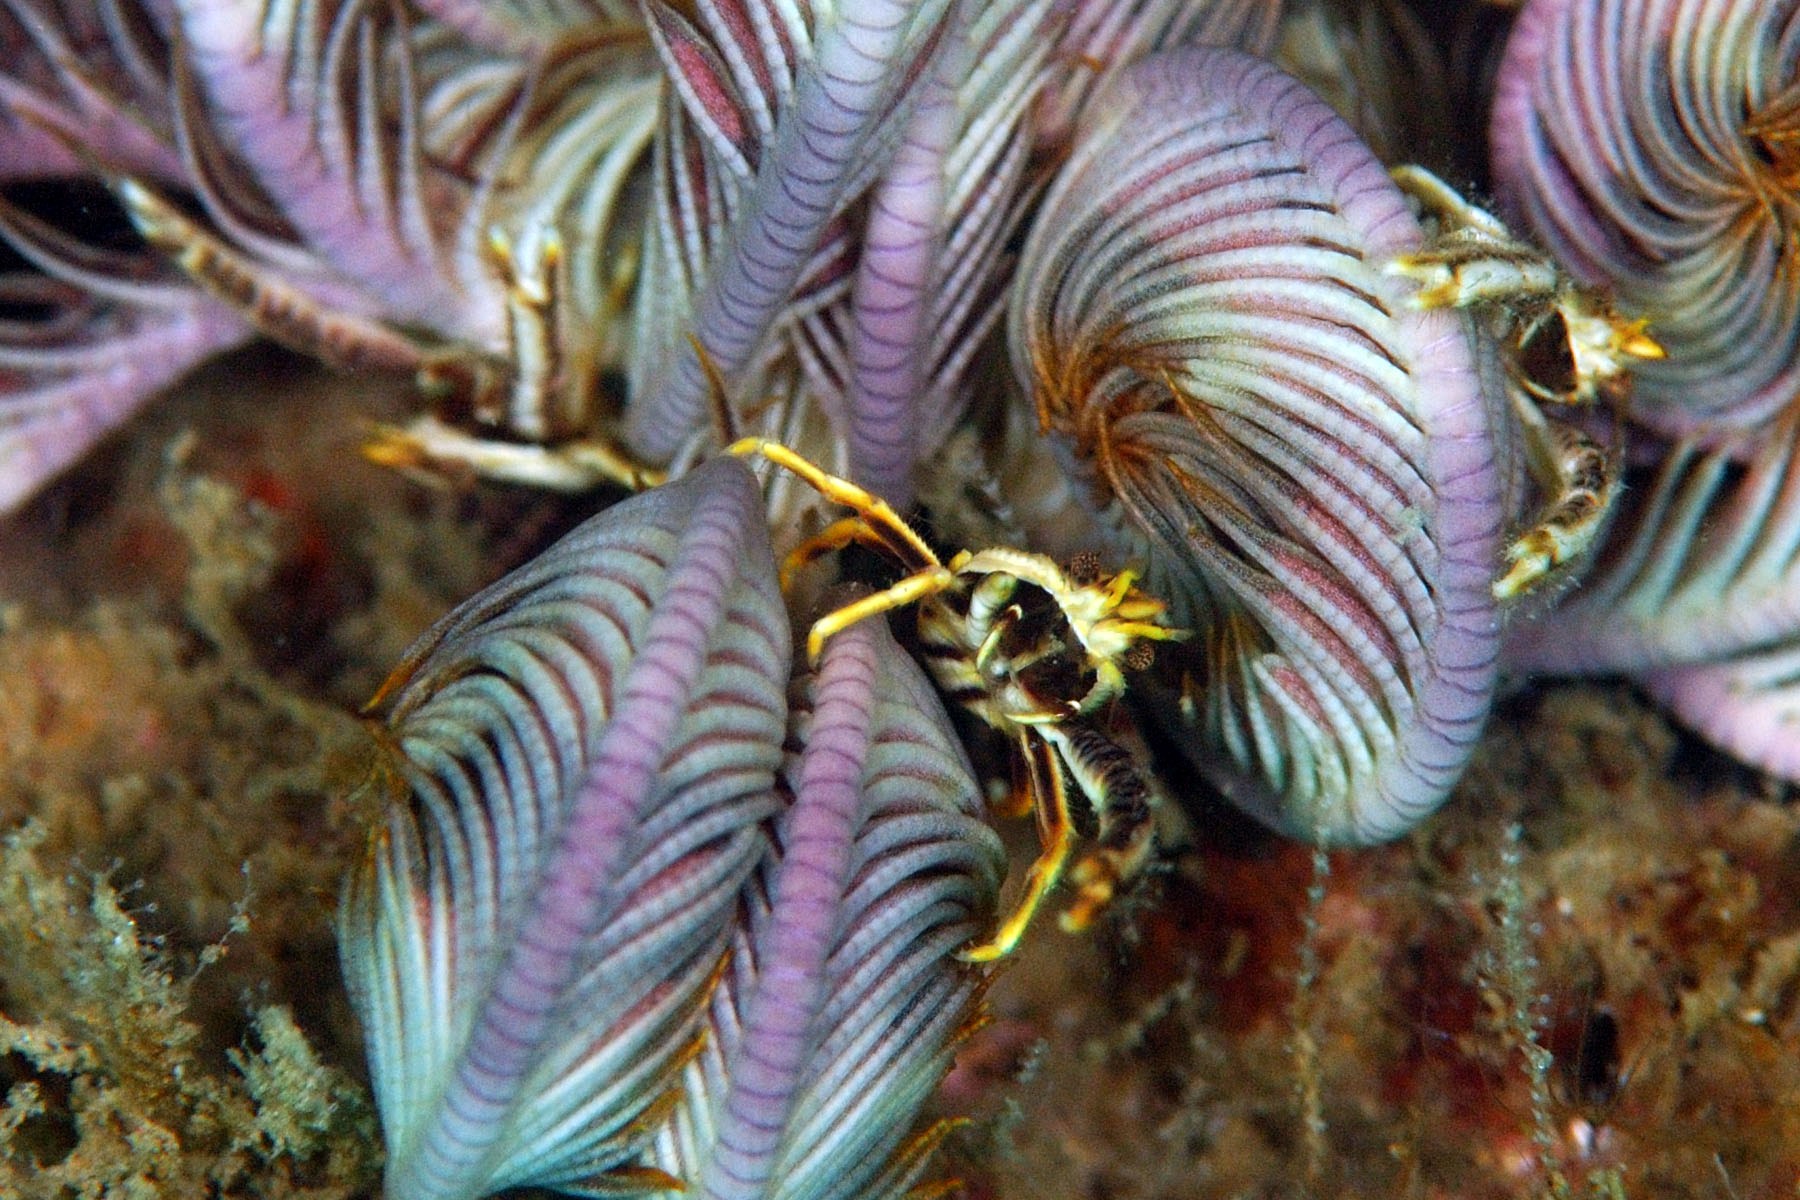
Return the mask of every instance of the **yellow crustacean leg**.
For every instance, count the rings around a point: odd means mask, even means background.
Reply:
[[[996,796],[990,791],[989,811],[992,816],[1003,819],[1020,819],[1030,814],[1035,806],[1035,799],[1028,762],[1012,755],[1013,775],[1003,795]]]
[[[1023,891],[1010,915],[1003,920],[990,939],[960,951],[958,957],[967,962],[991,962],[1013,951],[1048,892],[1061,877],[1075,837],[1061,768],[1052,744],[1039,737],[1022,737],[1029,762],[1039,821],[1042,852],[1029,869]]]
[[[809,662],[816,664],[822,654],[824,643],[833,635],[867,618],[903,607],[950,587],[955,577],[942,566],[933,566],[902,579],[889,587],[856,600],[820,617],[809,630],[807,645]]]
[[[1064,932],[1079,933],[1088,929],[1096,915],[1113,900],[1119,881],[1126,877],[1117,864],[1111,861],[1114,856],[1104,851],[1097,851],[1082,857],[1070,873],[1070,882],[1076,888],[1077,897],[1058,917],[1059,926]]]
[[[873,534],[910,569],[921,571],[929,567],[941,567],[940,560],[915,530],[884,500],[847,479],[829,473],[783,444],[759,437],[745,437],[728,447],[726,452],[739,457],[758,455],[796,475],[827,499],[854,510]]]
[[[1147,819],[1124,846],[1102,847],[1083,856],[1069,873],[1069,881],[1076,891],[1076,898],[1059,917],[1059,927],[1066,932],[1077,933],[1087,930],[1096,915],[1113,901],[1122,882],[1135,878],[1142,873],[1154,843],[1154,827]]]
[[[779,582],[784,593],[790,590],[792,582],[801,570],[818,559],[852,544],[861,544],[876,549],[891,549],[890,545],[869,523],[864,517],[859,514],[839,519],[804,541],[785,556],[779,570]]]
[[[855,516],[837,521],[793,551],[782,565],[783,586],[795,570],[816,557],[855,542],[881,546],[914,572],[883,590],[861,598],[819,618],[808,633],[807,646],[809,661],[816,663],[828,638],[864,619],[901,608],[953,586],[954,572],[945,568],[927,544],[886,501],[846,479],[829,473],[779,442],[749,436],[730,445],[726,452],[741,457],[758,455],[796,475],[827,499],[852,509]]]

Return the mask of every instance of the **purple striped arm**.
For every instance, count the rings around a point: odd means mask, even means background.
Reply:
[[[746,917],[710,1014],[708,1043],[685,1074],[683,1103],[659,1142],[654,1161],[674,1175],[701,1181],[700,1195],[765,1200],[899,1200],[915,1187],[942,1126],[915,1131],[920,1110],[947,1068],[956,1043],[975,1018],[984,973],[954,959],[954,952],[988,928],[1005,864],[999,841],[983,819],[979,789],[934,690],[878,622],[864,622],[831,639],[816,677],[796,701],[788,779],[795,798],[778,828],[777,851],[745,898]]]
[[[154,259],[86,246],[12,205],[0,201],[0,238],[42,274],[19,273],[0,277],[0,299],[19,315],[0,321],[0,370],[6,377],[0,395],[0,515],[13,510],[137,412],[149,400],[207,358],[250,339],[253,330],[233,312],[167,272]]]
[[[524,1184],[578,1190],[671,1184],[640,1164],[649,1115],[666,1104],[696,1041],[744,881],[765,853],[785,716],[789,637],[755,483],[740,463],[716,462],[677,483],[619,504],[445,619],[410,654],[386,700],[396,750],[392,768],[411,807],[396,806],[364,869],[351,880],[339,922],[346,978],[365,1027],[373,1080],[389,1146],[388,1195],[396,1200],[463,1200]]]
[[[505,294],[470,255],[449,255],[446,248],[478,245],[479,238],[460,233],[459,222],[481,218],[470,210],[468,189],[448,174],[429,167],[423,154],[413,65],[407,32],[394,7],[335,0],[302,0],[294,10],[272,8],[269,0],[178,0],[179,21],[189,63],[208,98],[205,118],[249,168],[306,245],[336,272],[374,298],[390,319],[422,326],[494,352],[505,346]],[[377,92],[391,63],[399,116],[389,123],[376,109],[386,102]]]
[[[5,119],[4,137],[0,137],[0,180],[90,175],[93,162],[112,170],[169,180],[181,177],[181,163],[172,141],[167,84],[168,47],[144,26],[131,0],[101,0],[86,6],[59,5],[48,0],[17,0],[0,10],[0,53],[5,54],[5,73],[0,75],[0,113]]]
[[[874,192],[852,294],[851,368],[846,419],[852,477],[903,510],[912,503],[912,472],[918,436],[917,401],[926,386],[931,288],[946,227],[946,159],[957,130],[956,82],[967,61],[967,46],[954,28],[908,122],[895,158]]]
[[[732,1059],[716,1145],[700,1182],[700,1194],[720,1200],[763,1197],[812,1046],[818,1041],[817,1021],[826,993],[825,967],[841,915],[840,903],[847,886],[855,835],[866,819],[862,777],[872,735],[871,720],[877,666],[872,636],[836,638],[816,680],[816,705],[796,784],[795,799],[781,822],[781,866],[774,879],[770,920],[763,932],[758,985],[744,1015],[742,1038]]]
[[[891,166],[873,195],[850,305],[850,367],[843,406],[851,476],[904,511],[914,498],[914,466],[935,454],[970,404],[969,366],[1002,314],[1005,280],[1015,254],[1009,242],[1039,191],[1029,158],[1033,118],[1043,88],[1058,76],[1050,58],[1066,13],[1053,0],[1004,0],[967,11],[951,29]]]
[[[1769,422],[1800,393],[1800,190],[1800,0],[1532,0],[1519,15],[1498,70],[1490,130],[1492,176],[1503,213],[1515,228],[1532,233],[1577,278],[1612,290],[1622,312],[1646,318],[1668,357],[1636,367],[1633,409],[1669,438],[1704,432],[1715,438]]]
[[[1789,782],[1800,782],[1800,637],[1783,645],[1727,661],[1658,670],[1643,675],[1644,686],[1682,721],[1727,752]]]
[[[903,105],[911,77],[936,43],[934,33],[942,20],[943,0],[876,0],[839,9],[816,36],[815,55],[801,70],[790,110],[782,115],[762,159],[754,186],[694,306],[692,336],[730,385],[750,366],[822,239],[828,225],[885,156],[877,134]],[[632,449],[649,461],[666,462],[706,423],[708,380],[693,341],[680,337],[663,349],[668,365],[647,375],[653,385],[632,398],[625,417],[625,437]]]

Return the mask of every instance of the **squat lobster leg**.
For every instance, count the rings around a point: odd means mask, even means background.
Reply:
[[[954,576],[945,568],[939,566],[929,568],[904,578],[884,590],[862,597],[820,617],[810,629],[807,640],[808,663],[816,664],[822,654],[825,641],[837,633],[867,618],[902,608],[923,598],[943,591],[954,583]]]
[[[1569,573],[1597,544],[1607,524],[1618,483],[1617,457],[1575,426],[1546,418],[1526,399],[1515,396],[1515,407],[1525,428],[1530,472],[1545,499],[1531,526],[1508,543],[1504,557],[1507,569],[1492,585],[1493,596],[1503,602],[1515,600]]]
[[[910,569],[941,565],[937,557],[905,520],[884,500],[850,481],[826,471],[781,443],[758,437],[745,437],[729,446],[726,452],[739,457],[758,455],[796,475],[827,499],[851,509],[875,537]]]
[[[1046,740],[1021,737],[1018,744],[1031,776],[1038,818],[1041,853],[1028,870],[1023,890],[1012,910],[988,940],[960,951],[959,957],[968,962],[989,962],[1012,952],[1047,894],[1063,873],[1073,844],[1074,832],[1063,774],[1054,746]]]

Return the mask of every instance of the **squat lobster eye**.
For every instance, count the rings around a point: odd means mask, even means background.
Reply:
[[[961,952],[968,961],[990,961],[1011,952],[1067,864],[1078,824],[1094,830],[1098,846],[1073,867],[1077,896],[1059,923],[1067,930],[1080,931],[1148,861],[1152,842],[1152,793],[1130,755],[1091,716],[1126,687],[1123,669],[1147,667],[1154,641],[1183,639],[1188,632],[1163,625],[1164,605],[1138,589],[1131,570],[1107,577],[1094,559],[1079,561],[1067,573],[1047,556],[1004,547],[958,552],[946,565],[915,530],[882,498],[822,469],[783,444],[746,437],[727,448],[735,456],[760,456],[797,476],[827,498],[853,511],[792,551],[783,566],[783,584],[805,563],[850,544],[882,549],[910,572],[891,586],[826,613],[813,624],[806,639],[809,658],[817,661],[830,637],[867,618],[916,604],[921,655],[939,688],[1010,740],[1019,788],[999,809],[1013,815],[1036,814],[1042,847],[1013,911],[988,940]]]

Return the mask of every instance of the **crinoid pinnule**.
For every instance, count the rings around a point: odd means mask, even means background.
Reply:
[[[1328,842],[1368,842],[1395,835],[1435,808],[1460,774],[1487,713],[1495,677],[1499,625],[1490,591],[1506,516],[1491,408],[1461,319],[1408,307],[1414,284],[1383,275],[1382,264],[1419,246],[1422,232],[1380,164],[1339,117],[1296,81],[1260,60],[1230,50],[1195,48],[1156,54],[1124,73],[1092,106],[1025,247],[1009,323],[1013,358],[1041,420],[1128,555],[1147,563],[1146,584],[1196,636],[1158,664],[1179,694],[1181,737],[1203,770],[1253,813],[1297,835]]]

